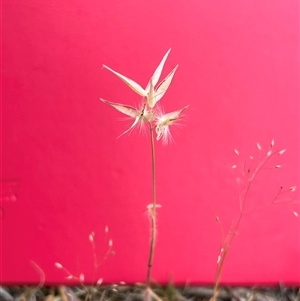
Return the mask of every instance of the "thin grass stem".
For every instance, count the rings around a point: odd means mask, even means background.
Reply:
[[[215,282],[213,290],[213,294],[210,301],[216,301],[218,296],[221,277],[226,259],[234,239],[240,226],[242,219],[244,215],[244,206],[250,190],[252,184],[258,173],[263,169],[266,164],[274,155],[283,153],[283,151],[279,151],[269,154],[260,161],[260,162],[252,174],[248,179],[246,183],[246,188],[240,192],[239,196],[240,206],[240,211],[238,219],[236,224],[228,232],[225,239],[223,253],[218,256],[220,256],[220,260],[218,263],[216,275]],[[259,151],[261,148],[259,144],[258,144]]]
[[[156,231],[156,173],[155,150],[154,137],[153,133],[154,127],[150,126],[151,147],[152,171],[152,208],[150,208],[151,226],[151,234],[150,249],[149,253],[148,266],[146,283],[147,287],[150,287],[151,279],[151,274],[153,262],[154,254],[155,243]]]

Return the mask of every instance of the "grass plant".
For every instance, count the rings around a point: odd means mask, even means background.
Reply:
[[[159,102],[166,92],[170,85],[174,75],[178,67],[178,64],[160,83],[159,81],[165,62],[171,50],[169,49],[154,72],[145,89],[140,86],[139,84],[125,76],[104,65],[105,68],[114,74],[139,95],[143,97],[139,109],[128,105],[112,102],[101,98],[101,101],[111,106],[117,110],[133,119],[132,125],[125,131],[120,135],[122,135],[132,130],[138,126],[142,127],[146,126],[150,133],[151,148],[152,190],[152,203],[147,206],[148,213],[150,218],[151,228],[150,247],[147,268],[146,281],[145,300],[150,300],[152,296],[155,299],[159,298],[155,294],[151,289],[151,278],[154,256],[157,227],[157,209],[161,206],[157,204],[156,193],[156,168],[154,131],[156,134],[156,140],[162,140],[165,145],[171,139],[170,126],[180,118],[188,106],[182,108],[176,111],[164,114],[159,106]]]
[[[156,154],[155,149],[156,141],[162,140],[162,143],[167,144],[171,139],[170,127],[180,119],[188,106],[169,113],[163,113],[159,104],[169,87],[177,69],[178,65],[160,82],[159,81],[164,65],[171,49],[169,49],[155,70],[146,87],[142,88],[138,83],[105,65],[103,67],[115,75],[142,98],[141,104],[137,107],[110,101],[100,98],[102,102],[112,107],[132,120],[131,126],[122,133],[119,137],[137,128],[149,130],[152,179],[152,190],[151,203],[146,206],[148,211],[150,222],[150,245],[144,285],[137,286],[130,296],[131,301],[133,294],[137,300],[142,299],[146,301],[154,300],[158,301],[165,300],[188,300],[171,285],[165,289],[153,284],[152,276],[157,230],[157,209],[161,207],[157,202],[156,191],[157,187],[156,172]],[[240,294],[237,292],[231,293],[226,292],[220,287],[221,279],[227,257],[246,212],[245,205],[250,202],[250,191],[258,175],[265,169],[281,169],[283,165],[274,160],[286,153],[284,149],[275,149],[275,143],[273,139],[264,155],[261,144],[257,143],[258,156],[250,156],[231,166],[232,170],[242,169],[242,175],[236,178],[240,188],[238,196],[239,204],[239,213],[236,221],[231,223],[229,230],[225,230],[219,218],[216,218],[220,225],[223,233],[218,258],[214,285],[212,289],[201,290],[206,300],[215,301],[219,299],[225,299]],[[99,287],[101,293],[94,291],[101,300],[107,300],[107,295],[113,296],[110,300],[120,300],[120,296],[116,297],[113,293],[118,293],[129,289],[124,283],[120,285],[102,286],[102,277],[95,282],[94,290]],[[293,195],[296,190],[296,185],[285,188],[281,186],[274,198],[268,204],[284,204],[289,206],[298,201]],[[108,250],[100,262],[97,257],[95,238],[95,232],[90,232],[89,239],[93,250],[94,272],[95,277],[102,262],[114,253],[112,249],[113,243],[112,239],[107,239]],[[81,284],[86,293],[85,300],[93,300],[93,289],[87,288],[84,284],[84,274],[74,275],[60,263],[56,262],[55,266],[66,274],[67,279],[72,279]],[[58,291],[64,301],[69,294],[72,300],[78,300],[73,291],[60,287]],[[41,269],[33,262],[34,267],[41,275],[41,279],[45,278]],[[250,294],[248,300],[255,300],[255,294]],[[300,297],[299,290],[294,295],[297,301]],[[42,279],[35,292],[42,288]],[[240,152],[234,148],[235,153],[240,159]],[[298,217],[298,212],[291,209],[294,216]],[[106,238],[108,234],[108,226],[105,230]],[[51,290],[50,295],[55,295]]]
[[[111,256],[114,256],[115,253],[113,249],[113,241],[109,236],[109,230],[108,226],[105,226],[105,242],[106,240],[107,249],[104,255],[100,261],[97,255],[97,253],[95,239],[95,233],[93,230],[89,235],[89,240],[92,248],[93,258],[93,265],[94,269],[93,274],[93,278],[98,280],[94,282],[96,286],[98,286],[102,284],[103,280],[103,278],[97,278],[96,279],[99,268],[103,263],[105,261]],[[66,275],[66,279],[75,281],[84,287],[85,287],[85,276],[83,273],[79,273],[79,275],[76,275],[71,272],[64,266],[60,263],[59,262],[55,262],[54,264],[57,269],[62,270],[65,274]],[[34,266],[37,271],[42,270],[36,265],[38,264],[34,263]],[[38,274],[42,275],[41,273]]]
[[[166,114],[162,114],[157,104],[169,87],[175,72],[178,66],[173,69],[161,83],[157,84],[166,60],[169,54],[170,49],[165,55],[149,81],[145,89],[134,81],[123,75],[104,65],[105,68],[114,74],[138,94],[144,98],[139,108],[135,108],[130,106],[101,99],[105,103],[133,119],[132,125],[125,131],[121,135],[125,134],[138,126],[142,127],[147,126],[150,132],[152,168],[152,203],[147,206],[151,223],[151,229],[150,246],[148,263],[146,281],[146,293],[145,300],[158,299],[158,297],[151,289],[151,274],[152,270],[155,246],[155,241],[157,228],[156,219],[158,205],[156,198],[156,175],[155,152],[154,132],[156,132],[156,140],[162,139],[165,144],[171,139],[169,127],[180,118],[188,106],[176,111]],[[222,239],[219,254],[217,260],[217,267],[214,286],[212,293],[211,301],[216,301],[220,290],[220,283],[222,273],[227,256],[245,214],[245,205],[249,200],[249,192],[257,176],[263,169],[268,168],[279,169],[283,166],[277,163],[271,166],[266,165],[276,157],[285,154],[285,149],[274,149],[275,140],[272,140],[266,153],[262,156],[262,146],[257,142],[257,148],[259,152],[258,160],[255,165],[255,159],[251,156],[243,162],[243,168],[242,177],[237,179],[241,187],[239,194],[239,203],[240,209],[237,221],[232,223],[230,228]],[[284,191],[282,186],[277,194],[270,204],[289,204],[295,202],[295,198],[289,195],[296,191],[296,186],[291,186],[289,189]],[[293,211],[293,214],[298,218],[298,212]],[[231,169],[236,169],[238,165],[233,165]],[[239,156],[239,151],[235,149],[235,153]],[[284,198],[281,197],[284,193]]]
[[[284,154],[287,150],[283,149],[274,149],[275,142],[272,140],[266,153],[262,156],[262,146],[257,142],[258,156],[258,161],[255,165],[255,158],[249,155],[248,159],[242,160],[239,165],[241,165],[242,173],[241,177],[237,177],[236,179],[240,187],[238,198],[239,200],[239,213],[236,223],[232,222],[230,228],[221,240],[221,244],[217,261],[217,267],[213,292],[213,294],[210,301],[216,301],[218,296],[221,277],[227,257],[229,251],[232,245],[234,239],[239,232],[240,225],[246,213],[245,207],[246,203],[250,201],[249,193],[253,184],[259,173],[264,169],[281,169],[283,165],[276,163],[278,162],[273,163],[275,158]],[[284,204],[289,205],[299,201],[292,195],[296,190],[296,186],[292,186],[285,190],[284,190],[282,185],[274,198],[268,204]],[[298,217],[298,211],[291,210],[295,217]],[[234,149],[235,155],[240,156],[240,152],[236,149]],[[233,170],[237,169],[239,166],[235,164],[232,167]],[[219,222],[223,231],[223,227],[218,217],[216,222]]]

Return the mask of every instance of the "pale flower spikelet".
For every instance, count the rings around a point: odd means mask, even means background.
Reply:
[[[163,142],[166,143],[168,142],[170,134],[169,127],[171,125],[179,119],[184,111],[189,107],[187,106],[177,111],[176,111],[162,115],[162,116],[157,118],[156,127],[157,138],[155,139],[160,140],[162,137]]]
[[[181,117],[183,112],[187,109],[188,106],[173,112],[165,114],[161,114],[159,109],[156,105],[158,101],[162,98],[168,89],[171,83],[178,66],[177,64],[168,75],[158,84],[157,84],[161,75],[165,62],[171,50],[170,48],[167,53],[166,53],[150,79],[145,89],[143,88],[137,83],[131,79],[117,72],[105,65],[102,66],[110,71],[124,82],[134,91],[143,98],[141,105],[139,109],[128,105],[113,102],[100,98],[101,101],[111,106],[120,112],[133,119],[133,122],[129,128],[122,133],[119,137],[132,130],[138,125],[142,126],[145,124],[155,131],[157,135],[157,140],[162,139],[163,143],[167,143],[171,137],[169,127]]]
[[[157,208],[160,208],[156,201],[156,174],[154,133],[156,133],[156,140],[161,140],[165,143],[167,143],[171,137],[170,132],[170,126],[177,121],[188,107],[186,106],[179,110],[164,114],[157,103],[164,95],[168,89],[171,83],[178,66],[177,64],[168,75],[158,84],[165,62],[171,50],[169,49],[154,72],[145,89],[131,79],[123,75],[104,65],[102,66],[114,74],[139,95],[142,96],[142,100],[141,105],[137,108],[127,105],[113,102],[100,98],[101,101],[109,105],[125,115],[134,120],[131,126],[121,134],[122,135],[132,130],[138,125],[143,130],[143,124],[147,126],[150,132],[152,169],[152,203],[147,206],[150,219],[151,227],[149,259],[148,258],[147,271],[146,286],[149,293],[153,291],[150,289],[151,283],[151,275],[157,230],[157,223],[156,212]],[[112,240],[109,240],[109,250],[111,251],[113,244]],[[151,295],[149,294],[144,299],[151,299]],[[161,301],[160,298],[155,298],[156,295],[152,295],[156,300]]]

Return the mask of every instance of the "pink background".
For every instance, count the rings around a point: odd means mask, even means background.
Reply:
[[[247,205],[250,212],[245,215],[224,267],[222,283],[241,284],[300,284],[300,224],[293,212],[299,212],[299,204],[268,205],[275,197],[281,185],[285,188],[299,184],[299,1],[265,0],[227,1],[201,0],[151,1],[47,0],[4,0],[2,5],[3,55],[2,77],[2,207],[1,283],[29,283],[39,281],[40,275],[29,261],[33,261],[44,271],[47,283],[69,282],[64,271],[56,268],[53,263],[59,262],[73,274],[83,273],[88,283],[102,277],[107,282],[145,282],[149,240],[149,223],[145,208],[151,201],[150,139],[135,133],[116,139],[129,124],[120,113],[99,101],[99,97],[136,106],[141,99],[113,74],[101,67],[105,64],[145,86],[166,51],[172,47],[162,75],[167,75],[175,65],[180,64],[171,86],[161,102],[166,111],[173,111],[190,104],[180,127],[173,128],[174,143],[166,146],[157,143],[157,161],[158,201],[162,206],[158,214],[158,234],[152,278],[165,284],[171,276],[176,283],[213,283],[221,238],[219,225],[214,218],[218,216],[225,229],[229,229],[232,220],[237,221],[239,209],[237,176],[242,174],[241,164],[251,154],[258,160],[257,141],[262,145],[262,154],[266,154],[271,140],[275,140],[275,149],[288,149],[285,155],[274,158],[267,167],[282,164],[283,169],[263,169],[252,188]],[[112,238],[115,255],[104,261],[97,272],[93,273],[93,250],[88,237],[93,230],[96,234],[95,243],[99,259],[105,257],[108,241]],[[105,236],[104,229],[107,224],[110,232]],[[239,149],[240,157],[233,152],[234,148]],[[297,190],[293,196],[299,201],[299,194]],[[231,166],[240,162],[234,171]]]

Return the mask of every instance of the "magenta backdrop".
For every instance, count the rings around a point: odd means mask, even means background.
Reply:
[[[1,220],[2,234],[1,283],[30,283],[39,281],[41,275],[32,260],[44,271],[47,283],[70,283],[64,271],[54,266],[57,261],[75,275],[83,273],[88,283],[102,277],[107,282],[128,282],[145,281],[149,242],[149,222],[145,208],[151,201],[151,179],[150,138],[135,132],[117,139],[129,124],[120,113],[99,101],[99,96],[115,102],[137,105],[141,99],[113,74],[102,68],[105,64],[145,86],[166,51],[173,47],[163,71],[164,77],[176,64],[180,64],[171,86],[161,102],[166,111],[176,110],[186,105],[190,106],[179,126],[173,130],[174,143],[166,146],[157,143],[157,161],[158,203],[163,205],[158,214],[158,233],[153,272],[154,280],[164,283],[172,277],[176,283],[213,283],[221,239],[220,224],[215,221],[217,215],[225,230],[230,228],[231,221],[236,221],[239,213],[239,187],[235,178],[243,173],[240,165],[232,170],[232,165],[248,160],[250,154],[258,161],[257,141],[262,145],[262,154],[266,154],[271,141],[275,140],[275,149],[287,149],[286,153],[270,162],[257,178],[247,201],[247,210],[228,256],[222,279],[223,283],[242,284],[300,284],[300,249],[299,204],[279,196],[279,200],[288,204],[270,205],[281,185],[286,189],[299,183],[299,4],[297,0],[214,1],[210,0],[141,1],[57,0],[4,0],[2,5],[3,55],[2,76],[3,97],[2,106],[2,189]],[[98,271],[94,274],[93,249],[88,237],[93,230],[95,234],[96,253],[99,259],[104,258],[111,238],[115,255],[103,261]],[[295,201],[299,200],[299,192],[294,191]],[[283,165],[281,169],[272,168],[277,164]],[[107,224],[109,233],[103,232]]]

